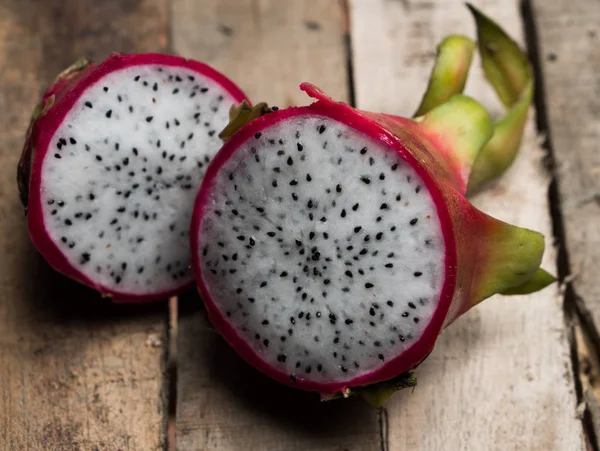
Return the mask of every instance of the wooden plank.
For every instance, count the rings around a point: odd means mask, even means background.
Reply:
[[[179,324],[179,364],[177,418],[177,447],[181,450],[224,450],[254,449],[263,451],[280,450],[343,450],[352,451],[380,449],[378,419],[376,413],[359,400],[321,404],[316,395],[304,393],[281,386],[248,367],[208,326],[201,312],[182,312]],[[313,81],[339,99],[348,99],[343,11],[340,3],[327,0],[250,1],[224,0],[204,1],[201,6],[195,0],[175,0],[173,14],[177,25],[173,30],[174,49],[180,54],[201,59],[226,73],[241,86],[254,101],[263,100],[282,106],[308,103],[308,98],[297,89],[300,81]]]
[[[574,392],[561,297],[554,286],[536,294],[514,298],[496,297],[475,308],[444,332],[431,356],[418,370],[419,385],[413,392],[407,391],[395,396],[385,409],[384,433],[386,450],[420,449],[425,450],[451,449],[504,450],[585,450],[581,423],[576,416],[576,398]],[[465,33],[475,36],[471,17],[461,0],[417,0],[393,2],[382,0],[352,0],[351,5],[352,47],[354,51],[355,89],[358,108],[408,115],[416,109],[433,61],[435,44],[447,33]],[[556,269],[547,199],[549,179],[542,166],[543,153],[537,146],[533,124],[530,120],[519,158],[500,182],[474,200],[480,208],[503,220],[544,232],[549,245],[544,260],[545,268]],[[517,2],[487,0],[474,3],[500,22],[512,36],[523,37]],[[471,75],[466,91],[481,100],[496,113],[500,112],[492,91],[484,84],[481,70],[477,67]],[[564,48],[564,57],[571,55],[582,63],[571,66],[572,70],[592,74],[595,66],[589,65],[591,54],[574,56],[571,38],[556,31],[554,35]],[[540,2],[549,12],[548,17],[561,22],[565,19],[547,2]],[[572,113],[576,112],[577,100],[571,99]],[[575,153],[576,149],[571,145],[563,149]],[[592,134],[591,119],[586,125]],[[581,17],[588,12],[581,6]],[[572,143],[565,135],[564,142]],[[583,152],[575,159],[583,159]]]
[[[600,154],[597,149],[600,138],[598,123],[600,116],[600,99],[598,95],[600,83],[600,52],[598,46],[600,35],[600,3],[587,0],[572,2],[560,0],[552,2],[533,1],[539,40],[541,66],[543,71],[550,136],[555,159],[566,240],[566,249],[569,257],[575,290],[590,311],[596,327],[600,327],[600,286],[597,282],[597,272],[594,268],[600,264],[600,185],[597,180],[600,173]]]
[[[162,450],[165,444],[166,415],[163,370],[166,333],[166,306],[162,304],[146,308],[111,306],[100,300],[97,294],[55,273],[36,252],[29,239],[22,207],[19,203],[15,180],[16,166],[31,112],[42,91],[58,72],[83,54],[100,60],[113,50],[134,51],[162,50],[166,44],[166,2],[162,0],[117,1],[71,0],[0,0],[0,168],[0,304],[0,450]]]
[[[600,115],[600,100],[597,95],[600,82],[600,63],[597,42],[600,31],[600,4],[584,0],[572,4],[561,0],[556,2],[532,2],[538,32],[540,59],[546,97],[546,124],[555,162],[564,236],[563,243],[571,273],[567,279],[572,281],[569,301],[574,301],[580,315],[577,334],[578,340],[579,368],[584,396],[591,418],[590,427],[594,428],[597,441],[600,433],[600,381],[597,376],[600,372],[598,357],[600,341],[600,289],[593,266],[600,263],[600,188],[597,180],[600,169],[600,156],[596,150],[599,137],[598,122]]]

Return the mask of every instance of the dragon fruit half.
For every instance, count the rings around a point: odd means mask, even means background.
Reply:
[[[208,162],[221,146],[217,133],[227,124],[229,108],[245,99],[244,94],[227,78],[204,64],[174,56],[154,54],[121,55],[116,53],[99,65],[82,60],[63,72],[45,95],[33,119],[19,166],[18,177],[21,198],[27,210],[30,235],[37,248],[55,269],[119,301],[146,301],[163,298],[177,292],[193,283],[189,252],[189,226],[193,202]]]
[[[321,393],[324,399],[359,392],[377,405],[396,388],[414,384],[410,371],[431,353],[440,331],[469,309],[494,293],[516,294],[536,291],[554,279],[539,267],[544,248],[543,235],[499,221],[474,208],[464,196],[480,156],[485,155],[496,129],[486,111],[474,99],[458,94],[465,82],[458,82],[444,95],[433,80],[417,120],[356,110],[346,104],[335,102],[312,84],[300,85],[315,101],[312,105],[268,112],[242,126],[245,108],[232,111],[237,120],[224,136],[228,139],[209,167],[195,205],[191,232],[192,260],[199,288],[211,321],[235,350],[250,364],[284,384]],[[432,79],[446,71],[444,62],[439,58]],[[480,30],[496,24],[479,15]],[[452,73],[463,79],[467,68]],[[501,33],[500,49],[508,39]]]

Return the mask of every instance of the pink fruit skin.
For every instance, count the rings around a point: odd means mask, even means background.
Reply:
[[[176,56],[160,54],[139,54],[127,55],[115,53],[99,65],[90,63],[81,70],[66,75],[55,82],[43,96],[42,107],[54,96],[53,102],[46,112],[35,119],[30,128],[19,166],[18,178],[21,186],[28,187],[28,199],[25,194],[27,204],[29,233],[34,244],[38,250],[55,270],[84,284],[98,291],[115,302],[134,303],[157,301],[167,298],[192,287],[193,283],[177,289],[149,294],[139,295],[117,291],[96,283],[91,280],[71,264],[50,237],[43,221],[41,195],[43,182],[41,172],[43,159],[48,150],[51,138],[75,103],[87,88],[109,73],[131,66],[157,64],[161,65],[187,68],[214,80],[230,93],[237,103],[247,99],[245,94],[230,80],[212,68],[202,63]]]
[[[224,146],[209,166],[195,204],[191,231],[192,262],[198,283],[198,289],[205,303],[209,318],[226,340],[248,363],[277,381],[293,387],[318,392],[325,395],[344,391],[348,388],[376,383],[393,378],[413,368],[425,359],[432,350],[442,329],[475,304],[481,283],[487,276],[486,271],[491,263],[489,254],[493,252],[490,236],[501,232],[505,224],[490,217],[474,208],[463,196],[466,184],[461,175],[461,167],[443,147],[438,149],[439,143],[432,139],[412,121],[392,116],[361,112],[341,103],[336,103],[314,86],[304,83],[301,87],[311,96],[317,98],[317,102],[305,107],[292,107],[263,116],[242,127]],[[305,114],[330,118],[344,123],[392,148],[414,167],[433,197],[442,226],[445,249],[445,280],[441,293],[438,306],[421,338],[399,356],[389,361],[378,370],[344,382],[317,383],[298,376],[295,382],[291,381],[289,374],[279,371],[263,360],[229,323],[218,308],[202,276],[198,251],[203,245],[198,234],[204,209],[220,167],[234,154],[237,148],[259,131],[292,117]]]

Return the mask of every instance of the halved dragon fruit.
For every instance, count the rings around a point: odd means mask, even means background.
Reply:
[[[37,248],[55,269],[119,301],[146,301],[160,299],[180,291],[193,282],[189,252],[189,226],[193,202],[208,163],[221,145],[217,133],[227,124],[229,108],[245,99],[244,95],[229,79],[202,63],[173,56],[157,54],[114,55],[98,65],[83,60],[63,72],[46,94],[33,119],[20,163],[18,177],[22,201],[27,209],[30,235]]]
[[[544,248],[543,235],[499,221],[474,208],[464,197],[473,165],[495,130],[489,115],[477,102],[463,95],[452,95],[432,106],[415,121],[389,115],[364,112],[336,102],[313,85],[303,84],[301,88],[317,101],[311,105],[269,112],[245,125],[230,127],[224,137],[230,137],[209,167],[195,205],[191,234],[192,258],[199,289],[212,323],[246,361],[283,384],[319,392],[325,399],[358,391],[377,405],[398,387],[415,384],[409,372],[428,356],[441,330],[470,308],[495,293],[515,294],[536,291],[554,279],[539,267]]]

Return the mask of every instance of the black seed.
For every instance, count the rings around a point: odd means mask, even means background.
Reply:
[[[291,166],[292,164],[293,166],[293,159],[290,157],[288,157],[287,162],[287,164]]]
[[[54,155],[55,158],[60,159],[62,158],[60,154],[56,153]]]
[[[342,209],[340,216],[343,218],[347,217],[346,216],[346,210],[344,209]]]
[[[145,118],[146,122],[150,123],[153,119],[153,116],[149,116]]]
[[[416,323],[420,322],[419,321],[419,318],[416,318],[416,317],[412,320]]]
[[[112,110],[108,110],[105,115],[108,118],[110,118],[112,114]]]
[[[263,341],[263,345],[266,347],[268,347],[269,343],[269,340],[268,339],[264,339]]]
[[[342,189],[342,186],[339,184],[337,184],[336,187],[336,191],[337,193],[341,193]]]
[[[404,317],[408,317],[409,315],[409,313],[407,312],[403,312],[401,316]]]
[[[277,180],[275,179],[273,179],[272,184],[273,187],[277,187],[278,185]]]
[[[341,368],[342,372],[346,373],[347,371],[347,367],[345,366],[341,366]]]
[[[382,203],[380,207],[381,211],[382,210],[388,209],[388,204],[386,203]]]
[[[410,221],[410,225],[413,226],[418,222],[418,218],[415,218]]]
[[[372,183],[371,182],[371,181],[370,177],[366,176],[361,176],[360,179],[363,183],[368,184]]]
[[[85,104],[86,107],[91,108],[93,107],[92,103],[88,101],[86,101]]]
[[[278,359],[279,362],[285,362],[287,357],[286,356],[285,354],[279,354],[277,359]],[[284,338],[285,340],[285,337],[281,337]]]
[[[383,236],[383,233],[382,232],[378,232],[376,235],[376,239],[379,240],[381,240]]]
[[[254,137],[256,138],[254,139],[258,139],[260,138],[262,134],[261,132],[257,132],[258,133],[255,133]]]
[[[389,263],[384,266],[387,268],[392,268],[393,266],[393,264],[391,263]]]
[[[102,157],[100,155],[96,155],[96,160],[98,161],[102,161]]]
[[[420,277],[422,274],[422,272],[418,271],[416,272],[414,272],[414,276],[416,277]]]
[[[366,288],[368,289],[373,288],[374,285],[371,283],[366,283],[365,285],[365,289]]]
[[[320,125],[317,130],[318,130],[319,135],[320,134],[324,133],[325,129],[326,131],[326,126],[324,125]]]
[[[410,308],[415,309],[416,307],[416,306],[413,302],[409,302],[408,305]]]
[[[378,357],[379,359],[383,361],[385,360],[383,354],[379,354]]]
[[[71,226],[72,225],[72,221],[70,219],[66,219],[65,222],[65,223],[67,226]]]
[[[288,274],[288,272],[284,271],[280,273],[280,277],[282,277],[282,278],[287,276]]]
[[[395,164],[391,166],[391,170],[394,171],[398,168],[399,165],[397,164]]]
[[[88,252],[84,252],[86,253],[81,254],[81,259],[80,263],[83,264],[89,262],[91,257],[89,253]]]
[[[346,319],[345,322],[346,325],[349,325],[353,323],[354,321],[351,319]]]

